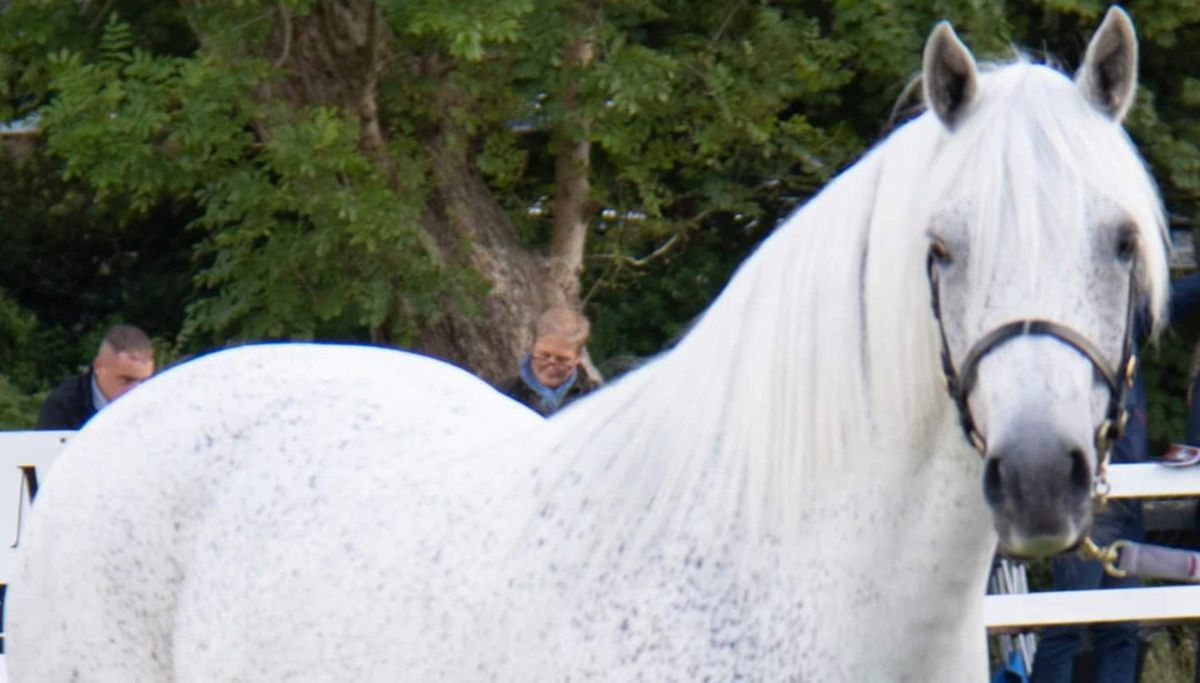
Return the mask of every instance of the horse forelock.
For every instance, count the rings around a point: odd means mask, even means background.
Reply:
[[[869,241],[873,257],[868,272],[870,373],[876,421],[887,420],[896,430],[907,424],[923,430],[928,411],[947,407],[939,378],[938,340],[931,322],[929,283],[923,266],[940,212],[948,206],[958,210],[969,248],[969,271],[978,282],[992,282],[996,271],[1022,270],[1028,287],[1048,297],[1055,296],[1060,280],[1079,280],[1098,264],[1082,246],[1091,244],[1112,214],[1123,216],[1140,232],[1139,288],[1158,322],[1167,298],[1166,226],[1157,188],[1124,129],[1088,104],[1070,78],[1045,66],[1020,61],[1010,65],[987,65],[981,70],[978,95],[970,113],[950,132],[928,113],[898,131],[875,151],[892,170],[883,177]],[[985,306],[993,293],[977,286],[978,306]]]
[[[932,214],[945,197],[969,197],[973,264],[986,271],[1015,256],[997,248],[1003,229],[1023,230],[1019,241],[1032,252],[1072,243],[1080,235],[1039,233],[1037,216],[1084,216],[1098,194],[1127,212],[1142,234],[1141,286],[1156,313],[1166,302],[1165,224],[1156,188],[1126,133],[1086,103],[1068,78],[1048,68],[1023,62],[983,69],[975,110],[951,133],[928,113],[902,126],[798,210],[742,266],[714,304],[677,347],[588,403],[592,407],[558,421],[562,443],[584,444],[566,467],[589,472],[596,498],[620,498],[628,519],[611,524],[613,545],[629,541],[616,530],[640,529],[648,535],[695,516],[694,506],[708,507],[731,528],[771,538],[791,533],[811,492],[859,459],[935,440],[929,432],[955,426],[940,378],[938,347],[924,266]],[[1087,230],[1087,220],[1071,220],[1058,228]]]
[[[1039,266],[1039,254],[1076,247],[1087,241],[1105,207],[1114,209],[1138,229],[1141,247],[1140,291],[1149,298],[1152,312],[1159,313],[1166,301],[1166,224],[1157,187],[1124,129],[1083,99],[1075,83],[1060,72],[1041,65],[1024,62],[988,69],[982,76],[976,112],[951,134],[940,131],[944,143],[923,181],[930,197],[965,197],[973,207],[969,219],[972,270],[987,273],[1012,266],[1013,255],[1000,244],[1012,244],[1011,235],[1015,230],[1020,251],[1015,255],[1032,269]],[[1058,257],[1064,267],[1091,267],[1084,254],[1066,253]]]

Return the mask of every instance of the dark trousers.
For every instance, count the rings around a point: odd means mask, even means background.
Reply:
[[[1030,682],[1035,683],[1072,683],[1076,658],[1081,649],[1086,632],[1090,637],[1095,656],[1095,683],[1136,683],[1138,664],[1137,624],[1128,622],[1086,626],[1072,625],[1047,628],[1039,635]],[[1082,560],[1074,551],[1055,556],[1052,560],[1052,581],[1055,590],[1088,590],[1106,588],[1130,588],[1142,585],[1137,578],[1108,576],[1099,562]],[[1129,501],[1110,501],[1104,512],[1097,516],[1092,535],[1097,544],[1105,545],[1119,538],[1140,541],[1145,536],[1140,503]]]

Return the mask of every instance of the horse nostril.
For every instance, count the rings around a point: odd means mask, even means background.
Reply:
[[[1076,448],[1069,451],[1068,455],[1071,459],[1070,481],[1073,488],[1077,489],[1090,489],[1092,482],[1092,476],[1091,467],[1086,455],[1082,450]]]
[[[985,499],[990,506],[999,506],[1003,498],[1003,484],[1000,470],[1001,458],[993,456],[988,458],[985,463],[983,486]]]

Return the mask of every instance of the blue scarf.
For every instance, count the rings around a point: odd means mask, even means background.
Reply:
[[[558,408],[566,394],[575,383],[578,373],[578,368],[574,369],[562,384],[555,388],[547,387],[538,381],[532,369],[531,360],[531,355],[527,354],[522,360],[520,366],[520,378],[537,394],[539,406],[538,412],[547,416]]]

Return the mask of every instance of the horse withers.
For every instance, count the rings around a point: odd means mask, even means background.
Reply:
[[[924,51],[923,80],[929,111],[901,127],[788,219],[746,262],[695,327],[673,350],[545,422],[458,370],[411,354],[358,347],[271,345],[230,349],[169,370],[104,411],[65,449],[40,494],[10,591],[8,648],[14,681],[531,680],[983,681],[988,673],[981,600],[996,539],[1013,554],[1044,554],[1072,546],[1089,526],[1092,482],[1101,472],[1131,306],[1161,311],[1166,295],[1164,220],[1154,184],[1120,124],[1135,91],[1136,45],[1129,17],[1114,8],[1101,24],[1074,79],[1029,62],[980,66],[947,25],[936,27]]]

